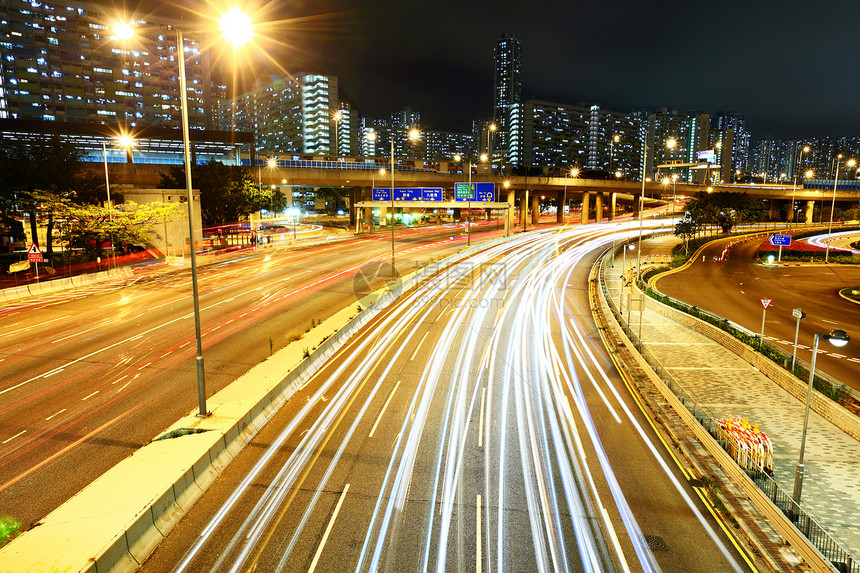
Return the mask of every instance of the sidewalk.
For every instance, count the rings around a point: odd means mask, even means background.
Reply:
[[[760,430],[770,437],[774,450],[774,479],[791,496],[800,446],[805,404],[768,378],[752,365],[727,348],[654,310],[659,303],[647,298],[641,318],[641,337],[644,344],[670,372],[689,395],[715,418],[740,417],[759,424]],[[860,443],[816,413],[811,411],[805,453],[805,474],[802,493],[802,506],[843,548],[856,557],[860,555],[860,458]],[[615,260],[616,271],[609,273],[608,288],[616,304],[620,304],[622,264],[620,257]],[[666,253],[672,248],[666,238],[643,241],[643,256]],[[629,321],[635,333],[639,330],[640,313],[634,293]],[[623,311],[626,318],[629,313],[625,296]]]

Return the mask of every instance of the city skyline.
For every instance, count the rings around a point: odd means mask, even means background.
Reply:
[[[502,2],[489,11],[476,6],[435,3],[431,9],[384,1],[366,4],[345,0],[324,2],[289,10],[266,4],[255,15],[264,20],[288,19],[281,25],[290,38],[278,60],[287,71],[308,70],[337,76],[344,91],[355,101],[365,116],[384,117],[406,105],[420,111],[428,128],[467,132],[471,121],[492,116],[493,45],[504,32],[518,38],[523,46],[523,100],[536,99],[566,103],[589,102],[617,111],[672,107],[684,112],[696,110],[743,113],[756,140],[766,136],[799,137],[851,136],[860,133],[860,121],[851,96],[860,89],[860,80],[844,67],[851,47],[851,12],[857,8],[841,0],[826,14],[816,13],[814,18],[791,3],[762,2],[757,4],[723,3],[717,13],[713,7],[671,3],[658,10],[629,2],[609,7],[594,3],[561,8],[550,2],[529,3],[529,12],[547,15],[529,19],[518,3]],[[260,73],[265,62],[259,54],[253,65]],[[278,29],[273,25],[260,28],[262,35]]]

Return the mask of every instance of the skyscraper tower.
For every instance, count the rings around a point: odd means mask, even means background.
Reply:
[[[507,150],[508,146],[510,125],[510,113],[513,106],[521,102],[521,67],[522,53],[520,41],[511,35],[503,34],[496,44],[494,50],[494,100],[493,121],[498,126],[497,137],[499,141],[493,146],[497,149]]]

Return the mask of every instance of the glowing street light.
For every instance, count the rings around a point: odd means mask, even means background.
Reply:
[[[614,144],[619,142],[620,140],[620,136],[616,134],[616,136],[615,134],[610,142],[610,163],[609,168],[610,172],[612,170],[613,160],[613,156]]]
[[[834,180],[833,196],[832,200],[829,229],[828,234],[832,234],[832,230],[835,205],[835,200],[839,171],[839,159],[843,156],[840,154],[837,159],[836,164],[836,168]],[[828,240],[826,247],[825,263],[829,263],[829,251],[830,241]],[[857,162],[853,159],[849,159],[843,164],[848,167],[853,167]]]
[[[566,195],[568,174],[572,177],[578,177],[579,173],[579,169],[573,166],[570,170],[565,172],[564,191],[563,200],[559,206],[558,204],[558,208],[562,210],[562,223],[564,223],[564,219],[563,208],[567,203],[567,199]]]
[[[244,13],[237,7],[233,7],[219,17],[219,29],[223,32],[221,37],[233,45],[234,49],[238,49],[250,41],[254,34],[254,26],[249,15]]]
[[[849,342],[850,338],[848,334],[843,330],[832,330],[829,334],[815,334],[813,349],[804,421],[798,462],[796,468],[793,495],[793,500],[798,504],[800,503],[804,474],[804,452],[808,426],[810,407],[812,398],[813,384],[819,340],[822,339],[828,340],[831,344],[837,347],[843,347]]]
[[[335,123],[334,153],[337,157],[339,154],[339,123],[343,117],[342,110],[336,110],[333,115],[332,118]]]

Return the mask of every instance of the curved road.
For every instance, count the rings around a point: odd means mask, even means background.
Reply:
[[[755,257],[758,247],[764,239],[760,237],[733,245],[724,263],[712,263],[712,258],[719,255],[728,244],[737,239],[723,239],[711,242],[688,269],[659,277],[655,287],[663,293],[728,319],[756,333],[761,331],[763,309],[760,298],[769,298],[773,300],[765,315],[764,338],[792,354],[797,320],[791,314],[793,308],[801,308],[807,315],[800,325],[797,357],[810,364],[814,333],[825,334],[836,328],[845,329],[853,339],[846,347],[836,348],[820,340],[816,367],[860,392],[860,306],[838,296],[840,289],[860,285],[860,265],[834,265],[787,263],[779,266],[762,265]],[[708,262],[700,263],[702,253]]]

